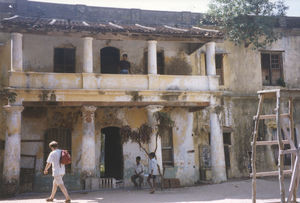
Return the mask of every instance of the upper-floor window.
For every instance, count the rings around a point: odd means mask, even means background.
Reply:
[[[223,61],[224,57],[224,54],[216,53],[215,56],[215,61],[216,71],[216,75],[220,76],[219,77],[219,85],[224,85],[224,65]],[[206,74],[207,72],[206,55],[205,56],[204,54],[204,57],[205,61],[204,59],[206,70]]]
[[[216,73],[216,75],[220,76],[219,79],[219,85],[224,85],[224,73],[223,58],[223,54],[216,54],[215,57]]]
[[[282,53],[280,52],[264,52],[262,53],[261,54],[261,61],[262,77],[262,81],[263,85],[272,85],[270,86],[277,85],[284,86],[282,60]]]
[[[105,47],[100,50],[101,72],[101,73],[110,74],[119,74],[120,72],[120,67],[119,69],[120,61],[120,51],[118,48],[112,47]]]
[[[162,51],[158,51],[157,54],[157,73],[160,74],[166,74],[165,71],[164,56],[164,52]],[[148,66],[148,52],[146,52],[148,51],[144,52],[144,62],[145,70],[146,70],[147,70]],[[147,72],[147,71],[144,71],[146,72]]]
[[[63,73],[75,73],[75,48],[55,48],[54,51],[54,72]]]

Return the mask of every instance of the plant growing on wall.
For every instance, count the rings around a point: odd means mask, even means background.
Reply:
[[[273,30],[278,22],[280,16],[284,16],[288,7],[285,4],[284,0],[212,0],[210,1],[208,14],[206,18],[209,22],[221,28],[225,34],[226,38],[238,45],[242,44],[246,47],[253,45],[253,49],[263,48],[267,45],[270,45],[281,37],[280,33]]]
[[[0,98],[1,100],[4,99],[8,100],[10,103],[14,103],[16,100],[16,96],[18,95],[14,92],[10,92],[9,90],[5,89],[1,90],[0,91]]]
[[[158,112],[160,111],[156,112],[155,111],[154,116],[157,122],[158,127],[159,125],[163,125],[167,126],[174,127],[174,122],[171,118],[169,114],[165,112]]]
[[[132,142],[137,143],[142,150],[148,155],[148,154],[147,150],[142,146],[145,144],[146,144],[150,143],[151,135],[153,131],[153,129],[147,124],[143,124],[136,130],[131,129],[131,127],[127,125],[122,127],[121,126],[120,133],[122,137],[122,142],[125,143],[126,143],[131,140]]]
[[[146,123],[145,123],[135,130],[131,129],[131,127],[127,125],[122,127],[121,126],[120,133],[122,137],[122,142],[124,143],[128,143],[126,142],[131,141],[138,144],[139,146],[146,154],[148,156],[149,153],[143,145],[145,144],[149,144],[151,139],[152,132],[156,129],[154,129]],[[157,122],[157,124],[154,128],[160,127],[158,126],[162,124],[167,125],[173,127],[174,125],[174,121],[172,121],[168,113],[162,112],[157,112],[153,114]],[[155,136],[156,144],[155,148],[154,153],[156,153],[158,144],[158,137],[162,136],[161,135],[157,129]]]

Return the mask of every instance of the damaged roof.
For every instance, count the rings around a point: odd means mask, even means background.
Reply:
[[[92,33],[101,32],[103,33],[108,32],[133,33],[155,34],[178,35],[182,36],[189,35],[200,37],[211,38],[222,38],[223,34],[217,30],[203,28],[196,26],[192,26],[188,28],[184,27],[175,27],[167,25],[160,25],[154,26],[142,25],[137,23],[133,24],[117,24],[112,22],[102,23],[86,21],[63,19],[48,18],[28,17],[15,15],[11,17],[3,19],[1,23],[2,29],[9,28],[13,30],[24,29],[28,31],[55,31],[53,30],[62,31],[87,31]]]
[[[0,26],[0,30],[12,32],[52,32],[56,31],[69,32],[82,32],[94,34],[101,33],[113,33],[142,34],[166,36],[174,36],[184,38],[213,39],[223,39],[223,33],[217,30],[200,27],[198,25],[203,15],[199,13],[183,12],[153,11],[149,11],[137,9],[125,9],[113,8],[93,7],[81,5],[71,5],[47,3],[36,2],[32,2],[25,0],[20,0],[9,6],[12,10],[9,15],[1,20]]]

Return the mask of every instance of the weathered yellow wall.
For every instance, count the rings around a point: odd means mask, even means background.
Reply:
[[[1,87],[6,86],[7,86],[8,82],[8,71],[10,70],[11,64],[11,58],[10,54],[11,50],[11,44],[9,39],[10,39],[9,35],[7,34],[0,33],[0,42],[6,42],[1,46],[0,47],[0,74],[1,72],[0,79],[0,83]]]
[[[192,185],[197,182],[199,177],[199,173],[195,161],[195,155],[193,137],[193,113],[188,112],[188,109],[178,108],[173,108],[166,112],[170,115],[171,120],[174,121],[173,134],[173,145],[174,167],[169,167],[165,168],[165,178],[176,178],[180,180],[180,185]]]
[[[0,42],[7,42],[2,44],[4,45],[0,45],[0,90],[5,86],[8,84],[8,71],[10,68],[10,49],[11,49],[9,38],[9,34],[0,33]],[[7,104],[7,101],[3,99],[0,99],[0,141],[5,141],[6,121],[5,113],[3,109],[3,106]],[[1,184],[2,176],[3,172],[4,150],[0,149],[0,186]]]
[[[23,37],[23,62],[25,71],[49,72],[53,72],[53,68],[54,48],[65,47],[71,47],[76,48],[76,72],[82,72],[83,40],[79,38],[69,37],[62,37],[38,35],[24,34]],[[127,53],[128,55],[128,59],[131,63],[132,72],[136,74],[142,74],[147,72],[144,59],[144,52],[147,51],[147,41],[133,40],[118,41],[104,40],[93,40],[93,53],[94,73],[100,73],[101,64],[100,60],[100,50],[105,47],[114,47],[120,49],[120,54]],[[169,66],[170,59],[175,58],[188,64],[190,64],[190,57],[183,52],[187,49],[186,43],[162,42],[159,41],[157,45],[157,51],[164,51],[165,63],[165,67]]]
[[[100,134],[102,128],[111,127],[121,127],[125,125],[129,125],[133,130],[139,127],[143,124],[147,122],[147,115],[145,109],[141,108],[99,108],[96,113],[96,120],[95,125],[97,134]],[[146,167],[148,164],[148,159],[143,151],[139,148],[138,144],[130,142],[123,144],[123,150],[124,172],[124,181],[126,186],[131,185],[130,177],[134,174],[134,170],[135,160],[136,156],[140,156],[142,158],[142,162]],[[100,152],[97,160],[100,160]],[[147,149],[148,149],[148,146],[143,146]]]
[[[81,154],[82,132],[82,124],[80,112],[80,107],[73,108],[69,107],[63,108],[43,108],[39,107],[37,108],[26,108],[22,114],[22,140],[43,140],[46,130],[50,128],[72,128],[72,174],[78,178],[81,170]],[[99,170],[101,146],[100,136],[102,128],[113,126],[116,127],[120,127],[124,125],[130,125],[132,129],[137,128],[147,121],[146,111],[144,109],[130,108],[99,108],[96,112],[95,124],[96,144],[96,151],[97,169]],[[141,156],[143,164],[148,165],[148,159],[143,151],[139,149],[139,146],[135,143],[128,142],[123,145],[124,167],[124,177],[126,185],[130,185],[130,177],[134,172],[133,170],[136,156]],[[47,180],[42,175],[44,155],[44,142],[23,142],[21,146],[21,153],[24,154],[37,156],[36,171],[38,182]],[[34,161],[27,158],[22,158],[21,167],[32,167]],[[98,175],[101,175],[98,170]]]
[[[192,118],[192,114],[183,109],[175,109],[171,113],[173,119],[179,125],[173,130],[174,140],[174,150],[175,168],[166,170],[166,176],[179,178],[182,182],[187,184],[198,181],[199,166],[199,154],[198,147],[202,144],[208,144],[208,133],[200,129],[209,123],[209,117],[205,109]],[[260,52],[249,48],[235,46],[230,42],[226,41],[222,43],[217,43],[216,51],[226,53],[224,59],[224,69],[225,85],[221,88],[235,95],[246,94],[255,94],[257,90],[263,89],[261,75]],[[250,149],[250,143],[252,119],[257,107],[257,100],[255,96],[250,98],[229,97],[225,98],[223,125],[233,128],[232,137],[231,174],[235,177],[246,176],[248,173],[247,168],[249,161],[247,153]],[[53,47],[76,47],[76,72],[82,72],[82,41],[76,38],[68,37],[55,37],[25,34],[23,43],[24,71],[53,72]],[[77,120],[71,124],[73,128],[72,137],[72,162],[73,173],[79,173],[81,166],[81,151],[82,129],[79,108],[48,108],[45,113],[41,112],[29,113],[22,116],[22,139],[42,139],[45,131],[53,123],[54,112],[62,112],[66,121],[70,112],[77,114]],[[120,127],[128,123],[132,128],[136,128],[147,121],[146,110],[134,108],[99,108],[96,113],[96,133],[97,155],[99,161],[101,128],[111,126]],[[299,48],[300,36],[285,36],[266,50],[283,51],[283,61],[284,79],[288,87],[299,87],[300,73],[300,65],[298,61],[300,55]],[[105,41],[95,40],[93,45],[94,57],[94,72],[100,73],[100,49],[109,46],[119,48],[121,53],[126,52],[133,67],[134,73],[144,73],[144,53],[147,49],[147,41]],[[164,50],[166,68],[178,60],[192,67],[192,73],[205,75],[205,63],[204,58],[205,46],[190,56],[184,52],[187,48],[186,43],[158,42],[158,51]],[[129,179],[137,155],[142,156],[143,162],[147,166],[147,158],[135,143],[127,143],[123,145],[124,157],[124,167],[125,183],[129,184]],[[10,66],[10,51],[9,34],[0,34],[6,44],[0,47],[1,84],[6,84],[7,78],[7,71]],[[38,158],[37,165],[37,174],[41,174],[43,155],[43,143],[22,143],[22,153],[29,154],[36,154]],[[0,124],[0,139],[4,139],[4,122]],[[30,161],[23,161],[21,166],[30,165]],[[0,173],[2,167],[0,157]],[[192,123],[197,123],[197,127]],[[195,151],[186,153],[191,150]]]

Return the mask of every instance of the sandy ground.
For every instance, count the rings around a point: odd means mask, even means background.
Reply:
[[[78,192],[71,193],[72,202],[77,203],[93,202],[110,203],[153,203],[151,202],[178,203],[215,202],[218,203],[224,202],[229,203],[251,203],[251,180],[239,180],[237,181],[231,181],[219,184],[211,185],[202,185],[193,187],[189,187],[173,189],[166,189],[162,191],[158,190],[155,194],[149,194],[149,189],[140,190],[128,189],[108,190],[104,191],[90,192],[85,194]],[[279,185],[277,179],[259,179],[257,182],[257,202],[279,202]],[[45,198],[50,194],[25,194],[9,199],[0,201],[1,202],[13,203],[11,202],[30,203],[45,202]],[[58,193],[54,202],[64,202],[64,199],[61,193]],[[298,200],[300,203],[300,188],[298,191]],[[289,181],[286,181],[286,188],[288,188]]]

